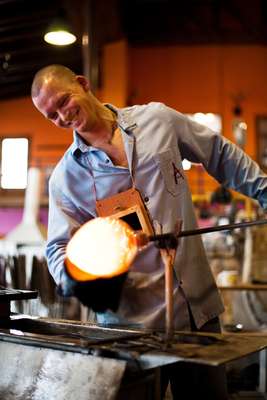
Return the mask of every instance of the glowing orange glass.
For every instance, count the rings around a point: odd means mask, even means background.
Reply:
[[[74,280],[83,281],[93,280],[99,278],[109,278],[127,272],[137,253],[139,244],[137,236],[127,223],[119,219],[115,219],[110,217],[104,218],[96,218],[84,224],[72,237],[67,246],[67,253],[66,266],[69,273]]]

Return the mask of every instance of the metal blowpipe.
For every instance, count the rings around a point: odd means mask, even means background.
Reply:
[[[147,237],[147,241],[158,242],[160,248],[174,248],[178,245],[177,240],[180,237],[184,237],[204,234],[219,231],[227,230],[231,230],[250,227],[252,226],[267,225],[267,219],[262,219],[264,220],[247,221],[239,223],[221,225],[219,226],[215,226],[190,230],[180,231],[177,233],[169,233],[152,235]]]

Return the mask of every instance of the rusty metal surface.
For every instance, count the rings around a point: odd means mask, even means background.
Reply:
[[[0,342],[0,398],[7,400],[24,400],[28,399],[35,400],[113,400],[116,396],[125,370],[126,362],[118,360],[95,357],[86,355],[61,351],[55,351],[50,349],[24,346],[18,344],[10,343]]]
[[[166,358],[171,363],[179,361],[188,362],[212,366],[216,367],[260,351],[267,348],[267,335],[258,336],[250,334],[244,334],[240,335],[239,333],[227,334],[193,333],[176,332],[176,340],[163,352],[150,352],[149,357],[145,354],[140,356],[140,363],[144,369],[149,363],[150,367],[160,362],[164,363]],[[201,342],[197,343],[197,339],[202,339],[211,341],[205,345]],[[177,339],[177,335],[179,335],[181,339]]]
[[[73,321],[66,321],[50,320],[42,318],[27,318],[26,316],[12,315],[10,320],[0,321],[0,399],[11,400],[88,400],[111,400],[115,399],[125,372],[143,373],[143,371],[178,362],[188,362],[208,365],[216,367],[267,348],[267,335],[194,333],[190,332],[175,332],[172,340],[167,342],[164,332],[156,332],[144,330],[105,327],[93,324],[84,324]]]
[[[199,363],[214,366],[218,366],[237,359],[262,350],[267,347],[267,335],[256,336],[248,334],[244,335],[237,334],[224,334],[176,332],[172,341],[166,341],[164,332],[156,332],[144,330],[105,327],[93,324],[83,324],[73,321],[62,321],[15,316],[8,322],[0,323],[0,343],[4,341],[40,347],[44,347],[85,354],[89,354],[114,359],[127,361],[127,365],[134,365],[142,369],[148,369],[179,361]]]
[[[66,339],[77,339],[86,340],[88,344],[101,343],[108,342],[128,338],[134,338],[148,333],[147,331],[141,330],[125,328],[100,326],[100,325],[87,323],[85,324],[78,321],[69,321],[56,320],[45,318],[27,317],[29,316],[12,315],[9,321],[5,322],[0,320],[0,328],[17,329],[26,332],[54,337],[63,337]]]

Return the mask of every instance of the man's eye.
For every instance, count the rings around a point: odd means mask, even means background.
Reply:
[[[51,120],[56,120],[58,116],[58,114],[56,113],[51,114],[49,117]]]
[[[62,100],[61,101],[60,107],[61,106],[63,106],[67,104],[69,97],[70,96],[64,96]]]

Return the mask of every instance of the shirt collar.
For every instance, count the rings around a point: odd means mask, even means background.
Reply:
[[[117,108],[111,104],[105,104],[105,106],[109,108],[111,110],[116,113],[119,127],[121,127],[124,131],[128,133],[132,130],[137,127],[137,125],[132,116],[132,107],[123,108],[121,109]]]
[[[73,131],[73,142],[71,146],[71,153],[74,155],[78,153],[79,152],[83,153],[89,151],[91,147],[85,143],[79,134],[75,131]]]

